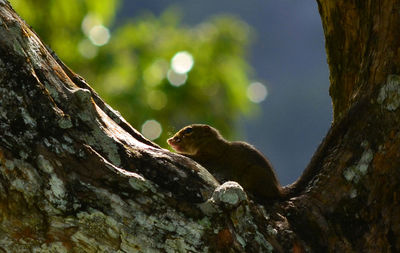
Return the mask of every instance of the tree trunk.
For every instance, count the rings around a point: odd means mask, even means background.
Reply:
[[[116,112],[103,102],[84,80],[65,66],[57,57],[17,15],[6,1],[0,1],[0,251],[7,252],[311,252],[400,252],[400,138],[399,134],[400,78],[399,73],[400,35],[400,5],[394,1],[318,1],[326,37],[326,44],[331,74],[331,93],[334,110],[334,123],[306,169],[299,185],[305,188],[297,196],[285,201],[278,201],[263,207],[250,200],[238,184],[231,182],[220,185],[205,169],[188,158],[170,152],[145,139]]]

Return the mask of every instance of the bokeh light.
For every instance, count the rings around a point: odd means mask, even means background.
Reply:
[[[95,15],[91,13],[88,13],[84,18],[82,21],[81,26],[82,31],[83,31],[86,36],[89,36],[90,31],[94,26],[101,25],[101,20]]]
[[[84,39],[79,43],[78,48],[79,53],[84,57],[88,59],[92,59],[93,58],[97,55],[98,49],[98,48],[91,43],[88,39]]]
[[[171,62],[171,67],[173,71],[179,74],[185,74],[191,70],[194,64],[194,60],[191,54],[185,51],[182,51],[177,53],[172,57]]]
[[[108,42],[110,38],[110,33],[108,28],[102,25],[96,25],[90,30],[89,34],[89,38],[94,45],[98,46],[102,46],[108,43]]]
[[[160,123],[158,121],[154,120],[148,120],[142,125],[141,132],[147,139],[154,140],[158,138],[159,138],[162,132],[162,128]]]
[[[265,100],[268,94],[268,91],[265,85],[259,82],[254,82],[250,84],[247,89],[247,96],[249,100],[255,103],[259,103]]]
[[[147,84],[151,86],[156,86],[160,84],[161,82],[166,76],[168,69],[168,62],[164,60],[160,59],[157,59],[156,61],[144,70],[143,74],[143,78],[146,83]]]
[[[150,107],[154,110],[160,110],[164,108],[167,104],[168,99],[167,98],[166,94],[162,91],[158,90],[154,90],[147,93],[147,102]]]
[[[178,87],[184,84],[185,84],[186,81],[188,76],[186,75],[188,74],[182,74],[178,73],[171,69],[170,69],[167,74],[167,78],[170,84],[176,87]]]

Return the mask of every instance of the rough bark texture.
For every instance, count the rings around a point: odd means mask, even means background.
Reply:
[[[63,65],[11,8],[7,2],[0,1],[0,205],[0,251],[15,252],[167,252],[248,251],[266,251],[281,247],[270,234],[275,235],[275,222],[257,222],[264,217],[255,206],[248,203],[247,195],[239,185],[232,183],[213,191],[219,184],[206,170],[188,158],[164,150],[144,138],[101,100],[85,81]]]
[[[318,0],[319,7],[326,40],[326,47],[331,77],[330,93],[333,101],[334,118],[337,122],[341,117],[345,115],[348,109],[363,96],[372,92],[385,83],[391,74],[398,74],[400,70],[400,31],[399,27],[400,23],[399,17],[400,5],[398,1],[388,0],[379,1],[375,0],[371,0],[359,1],[355,0],[347,1],[342,0],[340,1]]]
[[[6,1],[0,0],[0,251],[7,252],[306,252],[400,252],[400,152],[399,117],[400,95],[399,56],[399,3],[392,1],[318,1],[326,37],[328,59],[331,71],[331,94],[333,101],[335,121],[306,170],[299,185],[305,189],[291,200],[272,203],[264,208],[253,203],[238,184],[231,182],[220,186],[206,170],[188,158],[164,150],[144,138],[119,115],[103,102],[84,80],[67,68],[17,15]]]

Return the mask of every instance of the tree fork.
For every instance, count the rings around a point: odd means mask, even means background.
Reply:
[[[71,251],[94,252],[146,252],[150,251],[183,252],[323,252],[381,252],[400,251],[400,153],[399,117],[400,95],[400,77],[398,71],[399,5],[393,1],[326,1],[319,0],[318,4],[325,33],[331,83],[330,91],[334,109],[334,121],[331,129],[313,157],[301,182],[303,190],[295,194],[290,200],[272,203],[264,208],[249,200],[242,188],[234,182],[220,185],[205,169],[189,159],[160,148],[143,137],[106,104],[83,79],[70,70],[52,53],[15,13],[6,1],[0,1],[0,247],[4,252],[66,252]]]

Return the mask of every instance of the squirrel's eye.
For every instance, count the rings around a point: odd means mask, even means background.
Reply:
[[[191,127],[187,127],[189,128],[184,129],[182,133],[184,135],[186,135],[192,133],[193,129]]]

